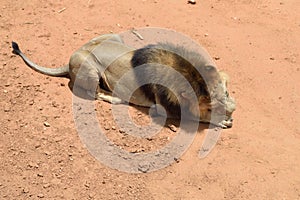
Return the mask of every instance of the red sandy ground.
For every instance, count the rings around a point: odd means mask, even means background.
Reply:
[[[0,3],[1,48],[0,57],[0,173],[0,199],[152,199],[280,199],[300,199],[300,108],[300,91],[299,87],[300,77],[299,55],[300,49],[300,4],[298,0],[258,0],[198,1],[196,5],[187,4],[185,0],[175,1],[171,0],[115,1],[101,1],[89,0],[75,2],[70,0],[54,1],[37,0],[23,1],[2,1]],[[44,66],[56,67],[66,64],[73,51],[95,36],[112,31],[116,33],[144,26],[169,28],[185,34],[204,46],[212,56],[220,58],[216,61],[218,68],[227,71],[231,78],[230,91],[237,101],[237,109],[234,114],[235,119],[233,128],[223,131],[221,138],[209,156],[204,159],[198,159],[198,151],[202,143],[206,130],[199,131],[192,145],[177,163],[158,171],[144,174],[129,174],[108,168],[91,156],[80,140],[75,128],[72,112],[72,94],[67,85],[68,79],[47,77],[28,68],[19,57],[12,55],[10,44],[12,40],[18,41],[24,51],[31,59]],[[131,141],[124,141],[128,148],[144,148]],[[99,101],[98,106],[108,109],[108,104]],[[103,116],[110,126],[110,116]],[[51,127],[43,126],[46,120]],[[108,127],[112,133],[119,131]],[[153,144],[161,140],[153,140]]]

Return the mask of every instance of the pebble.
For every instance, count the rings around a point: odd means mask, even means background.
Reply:
[[[43,188],[49,188],[51,185],[48,183],[47,183],[43,185]]]
[[[121,133],[125,133],[126,131],[122,129],[120,129],[119,132]]]
[[[260,163],[264,163],[264,161],[259,159],[256,159],[255,162]]]
[[[27,188],[23,188],[22,191],[24,193],[28,193],[29,191],[29,189]]]
[[[37,164],[30,162],[30,164],[29,162],[27,166],[30,168],[39,168],[38,164]]]
[[[44,123],[45,128],[46,127],[50,127],[50,122],[49,124],[46,120]]]
[[[36,196],[39,198],[44,198],[44,194],[41,193]]]
[[[144,173],[148,172],[150,169],[150,164],[148,163],[140,163],[138,167],[138,170]]]
[[[10,112],[10,108],[7,104],[4,108],[4,112]]]
[[[172,125],[168,125],[169,129],[174,132],[178,131],[177,130],[177,127],[175,125],[171,124]]]
[[[53,107],[58,107],[59,105],[55,102],[57,101],[52,101],[52,103],[51,103]]]
[[[189,5],[190,4],[194,4],[192,5],[196,4],[196,0],[188,0]]]

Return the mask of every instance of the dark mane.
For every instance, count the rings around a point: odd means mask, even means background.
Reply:
[[[141,86],[141,89],[144,93],[151,101],[156,102],[158,99],[164,107],[169,108],[172,114],[180,114],[180,102],[185,101],[181,96],[183,92],[190,97],[195,94],[197,98],[205,96],[209,98],[209,94],[207,86],[202,75],[205,70],[206,63],[204,57],[197,53],[188,50],[184,47],[167,43],[159,43],[154,45],[152,44],[136,50],[131,60],[132,66],[135,68],[141,66],[143,70],[140,72],[135,72],[137,80]],[[169,67],[180,73],[188,82],[190,86],[187,85],[187,82],[177,76],[171,70],[167,70],[163,66]],[[142,85],[145,81],[151,84]],[[169,88],[162,86],[165,84],[169,85]],[[191,86],[192,90],[187,89]],[[158,66],[162,64],[162,68]],[[180,98],[182,99],[177,99],[176,96]]]

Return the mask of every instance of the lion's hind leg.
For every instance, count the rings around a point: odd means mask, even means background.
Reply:
[[[124,102],[123,100],[119,98],[112,95],[112,93],[102,89],[99,86],[97,89],[96,95],[96,99],[99,100],[105,101],[108,102],[112,104],[120,104]]]

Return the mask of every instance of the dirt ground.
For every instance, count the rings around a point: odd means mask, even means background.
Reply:
[[[0,57],[0,156],[0,199],[154,199],[219,199],[300,199],[300,91],[299,87],[300,77],[300,4],[298,0],[258,0],[198,1],[196,5],[187,4],[186,0],[176,1],[171,0],[113,1],[104,0],[100,1],[88,0],[75,2],[68,0],[53,1],[39,0],[22,1],[18,0],[7,1],[1,0],[0,5],[1,46]],[[72,93],[68,87],[68,79],[48,77],[29,69],[19,58],[11,53],[11,41],[18,41],[25,53],[33,60],[43,66],[56,67],[66,64],[73,51],[95,36],[111,32],[117,33],[128,30],[134,27],[159,27],[168,28],[185,34],[204,46],[216,60],[218,68],[226,71],[231,76],[230,91],[237,101],[237,109],[234,114],[234,126],[230,129],[224,130],[218,143],[211,153],[205,159],[199,159],[198,152],[207,130],[205,125],[201,125],[192,145],[179,160],[170,166],[155,172],[136,174],[125,173],[110,168],[97,161],[87,150],[77,134],[74,122],[72,108]],[[121,142],[134,151],[145,151],[147,147],[125,137]],[[166,128],[160,138],[149,141],[151,146],[168,143],[168,136],[173,133]],[[112,138],[117,137],[120,131],[112,126],[111,117],[100,113],[108,127]],[[109,104],[97,101],[97,106],[104,109],[104,113],[109,112]]]

